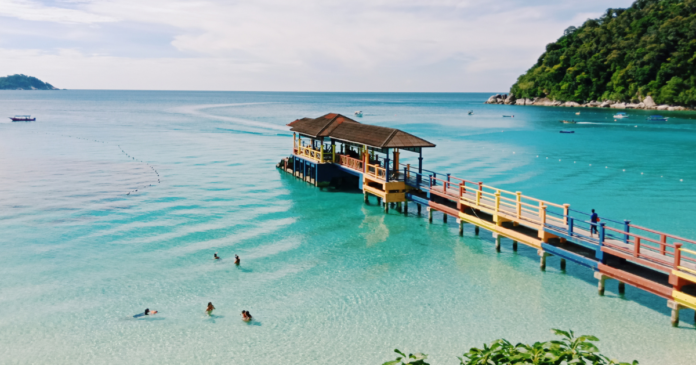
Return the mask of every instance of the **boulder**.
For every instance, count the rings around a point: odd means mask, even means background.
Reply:
[[[608,100],[603,102],[602,102],[599,107],[604,108],[610,107],[613,103],[614,104],[612,101]]]
[[[568,107],[580,107],[581,105],[579,103],[571,101],[569,101],[565,103],[564,102],[563,106]]]
[[[489,104],[493,104],[497,103],[497,99],[501,97],[501,95],[499,94],[497,94],[492,96],[484,103]]]
[[[611,104],[610,108],[619,109],[626,109],[626,104],[624,103],[617,103],[612,105]]]
[[[563,104],[559,101],[554,101],[547,103],[546,106],[560,106]]]
[[[667,111],[670,106],[668,105],[659,105],[658,107],[657,105],[657,110],[662,111]]]
[[[513,94],[512,93],[505,99],[504,104],[508,105],[515,104],[516,99],[515,98]]]
[[[628,109],[638,109],[638,105],[640,104],[632,103],[628,103],[630,104],[625,104],[625,108]]]
[[[587,104],[588,107],[600,107],[601,105],[601,103],[596,101],[592,101]]]
[[[681,106],[671,106],[666,110],[671,111],[682,111],[686,110],[686,108]]]
[[[651,96],[647,96],[644,100],[643,102],[645,106],[646,109],[652,108],[657,106],[656,104]]]
[[[549,106],[549,105],[551,102],[551,100],[545,97],[543,98],[538,98],[534,100],[533,105],[545,106]]]

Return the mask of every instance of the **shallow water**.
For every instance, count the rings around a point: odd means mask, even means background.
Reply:
[[[425,167],[585,210],[594,208],[606,216],[693,238],[696,230],[688,219],[696,206],[695,188],[696,132],[693,115],[674,113],[666,124],[648,124],[645,112],[632,112],[630,119],[614,122],[611,111],[483,105],[487,94],[362,94],[87,91],[32,92],[0,91],[0,115],[31,114],[39,117],[36,123],[0,123],[0,358],[2,363],[110,363],[378,364],[391,358],[392,349],[427,352],[433,364],[457,364],[456,355],[502,336],[512,341],[549,340],[551,327],[598,335],[602,351],[614,358],[650,364],[694,364],[696,336],[691,311],[683,311],[681,328],[671,329],[666,301],[628,286],[624,299],[616,295],[616,283],[609,282],[607,296],[598,297],[592,272],[569,262],[567,273],[558,272],[558,258],[550,258],[546,274],[539,271],[537,252],[521,245],[516,255],[504,239],[502,253],[496,254],[488,231],[475,236],[471,225],[460,238],[452,219],[448,226],[437,219],[431,226],[412,206],[408,217],[393,211],[386,215],[376,204],[364,205],[359,191],[322,191],[276,170],[273,165],[290,152],[292,141],[285,124],[299,117],[364,110],[363,122],[403,129],[439,145],[425,152]],[[138,321],[131,317],[147,308],[161,313]],[[244,308],[254,314],[254,323],[242,323],[239,314]],[[212,318],[204,315],[209,300],[217,307]],[[578,125],[560,125],[559,119],[578,119]],[[415,157],[403,152],[402,161],[416,163]],[[243,258],[240,268],[233,265],[234,253]],[[559,134],[562,129],[576,130],[575,135]],[[214,251],[224,259],[212,261]]]

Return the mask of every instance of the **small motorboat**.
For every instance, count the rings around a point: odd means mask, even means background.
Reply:
[[[363,112],[361,111],[355,111],[354,115],[357,117],[361,117],[363,116]]]
[[[473,110],[472,110],[468,112],[468,115],[473,115]]]
[[[580,113],[582,112],[578,112],[574,114],[579,115],[582,114]]]
[[[658,121],[665,122],[669,119],[666,117],[664,117],[660,115],[652,115],[647,118],[648,121]]]
[[[35,118],[31,118],[31,116],[29,115],[15,115],[14,117],[10,117],[10,118],[12,121],[13,122],[29,122],[34,121],[37,119]]]
[[[563,120],[560,122],[567,124],[576,124],[577,122],[573,120],[569,121],[567,120]]]
[[[503,115],[504,118],[514,118],[514,115]]]
[[[562,130],[561,129],[560,133],[569,134],[571,134],[576,133],[574,131]]]
[[[615,119],[621,119],[630,117],[626,114],[627,113],[621,112],[616,114],[612,117]]]

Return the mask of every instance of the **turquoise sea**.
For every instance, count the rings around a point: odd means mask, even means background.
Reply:
[[[630,112],[631,118],[614,122],[611,110],[482,105],[490,94],[314,93],[105,91],[0,91],[0,115],[33,114],[39,119],[33,123],[0,122],[0,364],[379,364],[392,358],[393,348],[430,354],[432,364],[456,364],[464,350],[503,337],[514,342],[552,339],[551,327],[599,336],[601,351],[621,361],[637,359],[643,364],[696,364],[694,314],[684,309],[680,328],[671,328],[665,300],[627,286],[626,297],[618,297],[616,282],[609,282],[606,297],[599,297],[592,271],[569,263],[566,274],[558,271],[558,258],[550,257],[546,273],[539,272],[536,250],[522,246],[517,254],[504,239],[502,253],[496,254],[490,231],[475,237],[472,225],[459,238],[456,223],[443,224],[438,212],[432,225],[411,206],[407,217],[393,210],[386,214],[374,203],[365,206],[360,192],[320,190],[275,169],[275,164],[292,151],[292,137],[284,125],[296,119],[336,112],[351,116],[356,109],[365,112],[361,122],[403,129],[438,145],[424,152],[426,168],[587,210],[595,208],[601,215],[696,239],[693,213],[696,209],[696,115],[671,113],[669,123],[651,124],[644,119],[650,112]],[[147,308],[160,313],[140,320],[131,317]],[[240,321],[240,311],[249,310],[256,320],[250,324]],[[203,313],[209,301],[217,308],[210,319]],[[417,155],[402,153],[402,162],[415,163]],[[561,125],[560,119],[577,119],[577,125]],[[241,257],[241,267],[232,264],[235,253]],[[559,134],[561,129],[574,129],[576,134]],[[217,263],[211,258],[216,251],[223,259]]]

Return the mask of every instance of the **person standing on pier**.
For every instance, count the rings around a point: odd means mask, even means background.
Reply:
[[[593,233],[598,233],[597,226],[598,223],[600,219],[599,220],[598,214],[594,211],[596,210],[592,209],[592,213],[590,217],[591,221],[591,237]]]

